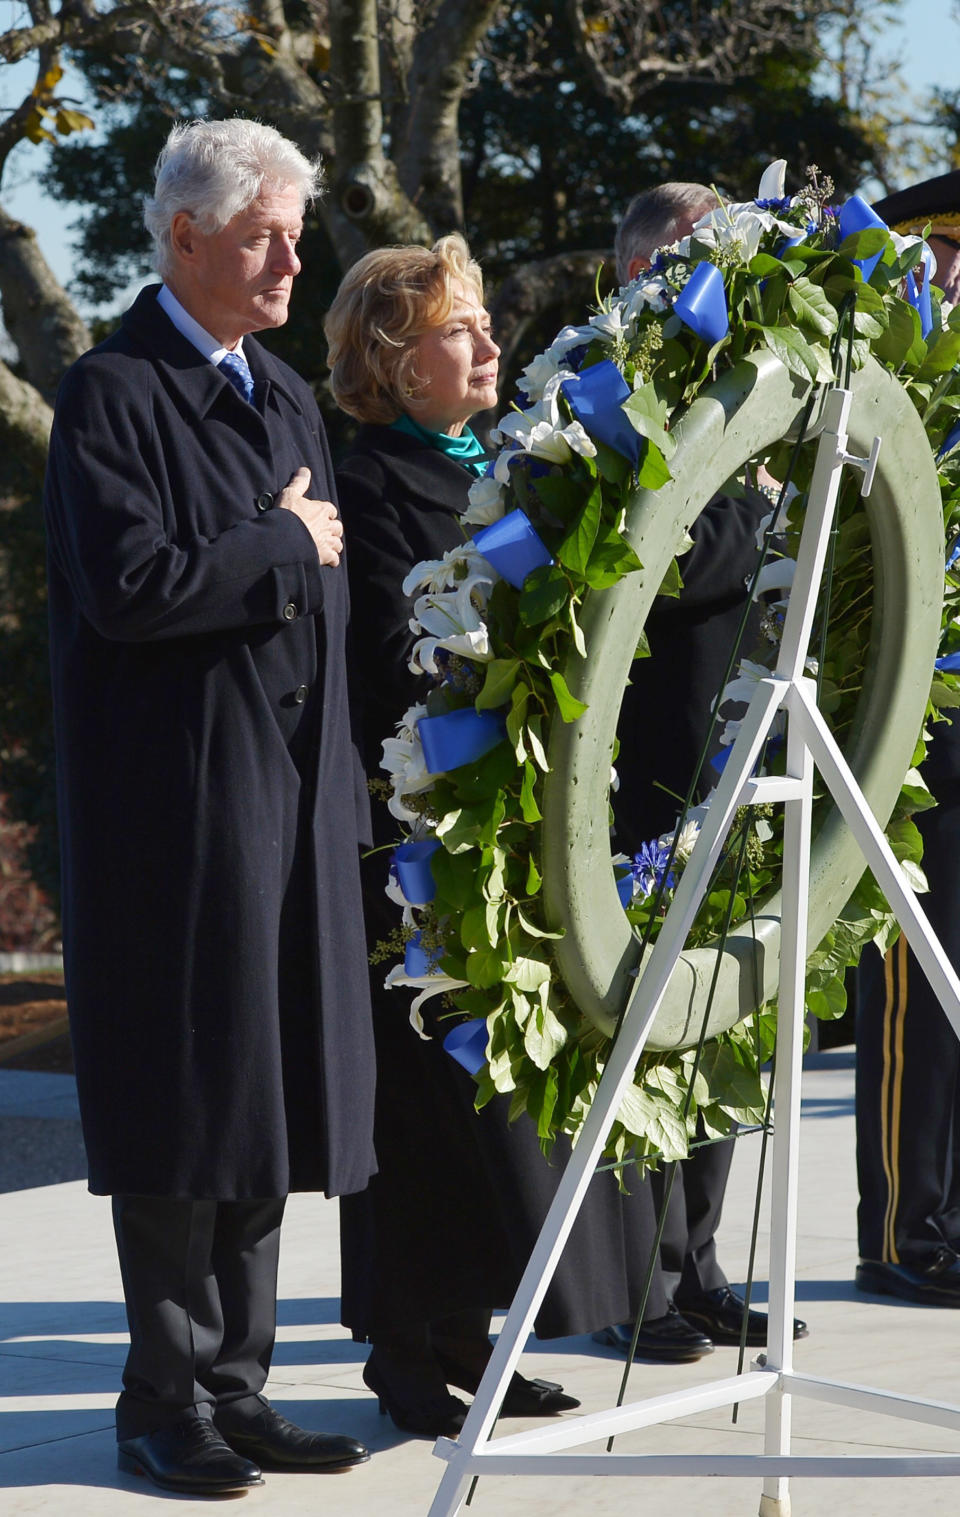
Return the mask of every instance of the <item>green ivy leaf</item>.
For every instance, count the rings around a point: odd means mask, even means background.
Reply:
[[[541,713],[536,713],[528,718],[526,732],[530,753],[540,769],[545,773],[549,772],[550,768],[541,735],[542,719]]]
[[[761,330],[764,342],[788,370],[815,381],[829,382],[833,377],[833,370],[825,350],[807,342],[799,332],[789,327],[763,328]]]
[[[531,480],[534,491],[549,513],[565,521],[571,519],[582,507],[585,494],[589,492],[582,483],[563,476],[548,475]]]
[[[653,441],[647,440],[642,447],[637,472],[637,484],[641,489],[657,490],[670,480],[672,476],[663,454]]]
[[[889,233],[883,228],[869,227],[860,231],[852,233],[843,240],[837,250],[840,257],[855,261],[864,261],[887,248]]]
[[[676,451],[677,441],[667,430],[669,408],[666,399],[659,396],[656,386],[651,379],[636,388],[623,404],[622,410],[638,434],[654,444],[665,461],[671,458]]]
[[[540,890],[542,883],[542,876],[541,876],[532,853],[529,855],[526,885],[527,894],[532,897],[536,895]]]
[[[476,859],[467,853],[452,854],[443,849],[434,853],[431,859],[431,869],[437,885],[437,897],[439,902],[458,912],[466,910],[476,899],[476,880],[477,866]]]
[[[570,530],[557,547],[556,555],[560,562],[574,574],[583,577],[599,528],[602,504],[602,494],[598,485],[592,492]]]
[[[538,927],[530,922],[518,906],[517,913],[520,924],[525,932],[532,937],[540,939],[553,940],[560,940],[565,934],[561,931],[549,931]]]
[[[526,759],[524,763],[523,776],[520,799],[521,811],[525,822],[534,823],[542,820],[542,814],[537,804],[534,794],[537,772],[530,760]]]
[[[466,978],[471,984],[481,989],[490,988],[500,983],[504,976],[504,971],[507,966],[499,950],[488,944],[481,944],[476,950],[468,953],[465,966]]]
[[[491,660],[487,663],[484,684],[475,701],[477,710],[494,709],[504,704],[510,697],[521,662],[514,658],[500,658]]]
[[[553,689],[561,719],[566,723],[577,720],[587,709],[586,704],[580,701],[572,695],[562,674],[558,671],[553,671],[550,675],[550,682]]]
[[[912,306],[903,301],[897,301],[890,306],[887,330],[872,344],[873,355],[882,363],[896,370],[904,363],[910,353],[923,344],[922,331],[919,315]]]
[[[788,301],[798,320],[823,335],[829,336],[836,331],[838,323],[837,312],[823,289],[806,277],[800,276],[789,288],[787,294]]]
[[[561,568],[554,564],[536,569],[526,578],[519,600],[519,619],[527,626],[532,627],[540,625],[559,612],[567,601],[570,589],[566,576]]]

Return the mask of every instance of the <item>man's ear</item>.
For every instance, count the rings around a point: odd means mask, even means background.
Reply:
[[[186,211],[178,211],[174,216],[171,223],[171,241],[174,252],[179,257],[191,262],[196,250],[197,229],[192,217]]]
[[[649,269],[651,265],[650,259],[642,256],[637,256],[630,260],[628,267],[628,283],[636,278],[642,270]]]

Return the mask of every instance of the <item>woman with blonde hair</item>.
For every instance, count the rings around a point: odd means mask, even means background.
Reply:
[[[380,1170],[365,1193],[341,1199],[342,1319],[356,1338],[374,1344],[363,1377],[401,1429],[431,1436],[456,1436],[468,1408],[447,1387],[475,1391],[490,1352],[491,1308],[509,1305],[553,1195],[566,1154],[546,1163],[529,1117],[508,1123],[509,1101],[501,1096],[477,1113],[473,1080],[442,1048],[443,1020],[428,1029],[440,1035],[423,1042],[409,1026],[407,992],[383,988],[384,966],[370,972],[379,1073],[374,1136]],[[499,353],[484,304],[481,272],[460,236],[447,236],[432,247],[386,247],[367,254],[347,273],[326,320],[334,394],[342,408],[362,423],[351,452],[337,473],[350,579],[357,686],[362,691],[368,775],[377,778],[381,746],[408,707],[423,696],[422,677],[409,672],[411,603],[400,587],[420,560],[438,558],[465,539],[460,520],[471,482],[486,466],[485,450],[468,425],[472,416],[496,403]],[[535,1324],[539,1338],[584,1333],[635,1314],[654,1230],[648,1185],[639,1185],[624,1203],[612,1174],[597,1175]],[[374,944],[398,926],[398,911],[385,897],[389,852],[380,850],[365,860],[364,897],[369,942]],[[514,1376],[501,1409],[506,1415],[550,1415],[579,1405],[556,1384]],[[396,826],[382,802],[375,802],[375,842],[383,848],[396,838]]]

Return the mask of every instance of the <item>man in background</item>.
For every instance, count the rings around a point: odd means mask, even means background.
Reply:
[[[859,1190],[857,1287],[862,1291],[937,1306],[960,1307],[960,1043],[903,934],[883,958],[872,948],[865,952],[858,975],[856,1018],[856,1123]],[[923,838],[923,866],[931,890],[921,904],[954,967],[960,969],[960,725],[949,709],[935,725],[922,773],[938,805],[914,818]],[[894,231],[922,235],[930,225],[927,240],[938,264],[932,278],[951,304],[960,299],[960,172],[953,171],[887,197],[873,207]]]
[[[749,488],[742,497],[715,496],[692,527],[693,547],[679,560],[684,585],[679,597],[656,600],[645,628],[652,657],[634,662],[621,710],[617,767],[621,782],[613,801],[617,847],[631,855],[645,842],[675,828],[679,801],[690,786],[709,726],[711,709],[719,692],[747,603],[746,586],[757,564],[757,527],[772,507],[769,499]],[[643,1323],[637,1349],[644,1357],[668,1361],[687,1361],[711,1350],[714,1344],[739,1344],[746,1316],[746,1343],[753,1347],[767,1342],[767,1319],[733,1291],[717,1259],[715,1235],[733,1154],[733,1139],[702,1145],[675,1169],[659,1261],[664,1287],[672,1305],[666,1317]],[[664,183],[633,198],[618,228],[615,240],[618,279],[625,284],[650,266],[658,250],[688,236],[698,219],[718,206],[717,194],[699,183]],[[626,1325],[606,1329],[605,1341],[628,1346],[632,1329]],[[662,1171],[652,1177],[658,1207],[663,1204],[666,1179]],[[650,712],[670,713],[657,723],[657,742],[650,742]],[[807,1325],[796,1319],[793,1336],[804,1337]],[[750,632],[741,653],[750,655]],[[703,793],[711,787],[704,775]]]

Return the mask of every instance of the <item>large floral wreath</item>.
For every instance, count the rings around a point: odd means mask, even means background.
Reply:
[[[528,1111],[547,1149],[559,1131],[576,1137],[604,1067],[611,1043],[573,1004],[558,970],[541,904],[540,792],[552,722],[576,722],[584,710],[558,671],[571,645],[587,656],[578,613],[584,597],[643,567],[622,533],[625,500],[639,487],[655,490],[670,478],[671,423],[720,369],[765,346],[802,378],[830,385],[843,364],[861,367],[870,355],[897,376],[922,418],[939,470],[948,543],[960,525],[960,309],[948,314],[930,283],[931,256],[922,239],[892,234],[858,197],[832,207],[832,186],[812,168],[800,193],[786,197],[782,160],[765,171],[755,202],[719,206],[636,280],[601,302],[585,326],[567,327],[523,372],[523,405],[499,422],[495,462],[472,488],[463,526],[475,535],[439,561],[417,564],[403,586],[413,601],[411,668],[432,678],[426,701],[408,711],[383,753],[393,786],[388,805],[407,833],[395,856],[389,891],[404,908],[405,961],[390,971],[386,983],[417,988],[410,1019],[422,1037],[424,1001],[442,993],[440,1024],[448,1049],[475,1074],[480,1106],[496,1092],[512,1093],[512,1112]],[[704,1048],[643,1055],[606,1147],[615,1161],[683,1157],[699,1116],[710,1138],[762,1117],[766,1098],[758,1069],[773,1048],[774,1012],[768,1005]],[[837,733],[850,721],[869,633],[870,565],[857,492],[841,496],[831,594],[819,645],[820,702]],[[784,486],[757,540],[768,560],[753,589],[764,598],[766,649],[740,660],[718,703],[721,745],[736,735],[735,706],[774,662],[809,480],[810,457],[782,444],[762,462]],[[782,845],[781,816],[749,815],[704,899],[690,941],[703,944],[744,916],[777,879]],[[846,909],[808,964],[808,1008],[820,1017],[837,1017],[845,1007],[843,972],[871,938],[884,947],[898,930],[879,890],[866,874]],[[702,812],[681,815],[675,833],[649,840],[633,858],[612,857],[622,903],[639,935],[654,937],[694,841]],[[960,575],[948,565],[943,641],[927,710],[960,704]],[[920,837],[909,815],[933,803],[915,766],[923,756],[922,736],[886,836],[921,889]],[[676,595],[682,586],[682,556],[660,591]]]

